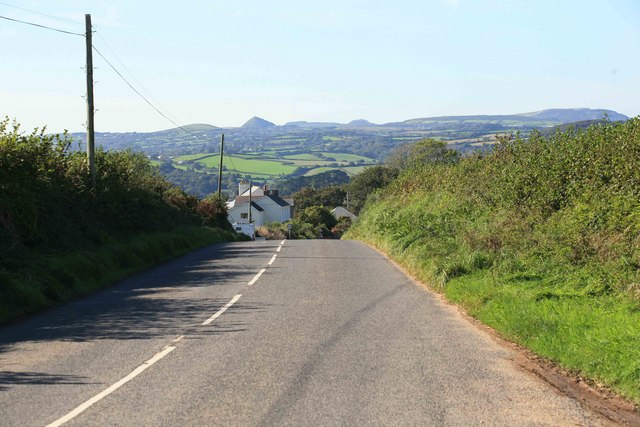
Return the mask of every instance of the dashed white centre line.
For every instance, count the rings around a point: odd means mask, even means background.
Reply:
[[[163,358],[177,348],[173,346],[169,346],[157,353],[150,359],[145,362],[129,374],[100,393],[80,405],[66,415],[47,425],[47,427],[57,427],[71,420],[102,399],[115,391],[119,388],[139,375],[145,370]]]
[[[208,325],[211,323],[220,316],[229,308],[236,302],[239,300],[242,295],[238,294],[232,298],[227,304],[208,319],[201,324],[204,325]]]
[[[266,269],[263,268],[254,276],[250,282],[248,282],[248,286],[251,286],[257,282],[257,281],[266,270]]]
[[[58,427],[78,416],[87,409],[139,375],[148,368],[177,348],[174,346],[167,346],[126,376],[103,391],[86,401],[64,416],[47,425],[47,427]],[[237,294],[223,307],[200,325],[209,325],[226,311],[241,298],[242,294]],[[250,286],[254,285],[266,271],[264,267],[256,274],[248,284]],[[267,264],[272,265],[278,256],[275,253]],[[279,253],[284,245],[285,241],[284,239],[275,251]],[[176,343],[183,339],[185,335],[181,335],[171,342]]]

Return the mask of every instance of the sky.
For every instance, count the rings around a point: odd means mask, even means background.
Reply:
[[[279,124],[299,120],[348,122],[357,118],[382,123],[432,116],[478,114],[510,114],[552,108],[607,108],[631,116],[640,115],[640,0],[366,0],[325,0],[318,2],[295,0],[245,1],[187,0],[170,4],[156,1],[0,0],[0,16],[31,22],[74,33],[84,33],[84,15],[90,12],[94,26],[93,45],[132,85],[171,121],[163,117],[138,95],[94,52],[96,131],[155,131],[193,123],[206,123],[223,127],[239,126],[255,115]],[[86,122],[85,41],[82,37],[0,19],[0,116],[17,120],[25,130],[46,125],[49,131],[83,131]]]

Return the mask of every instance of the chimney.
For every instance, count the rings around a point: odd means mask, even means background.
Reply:
[[[249,183],[245,181],[241,181],[238,186],[239,193],[237,194],[240,196],[250,188],[250,184]]]

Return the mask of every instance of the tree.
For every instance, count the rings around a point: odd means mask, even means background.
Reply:
[[[313,206],[321,206],[332,209],[343,204],[346,197],[346,190],[340,186],[331,186],[320,189],[305,188],[297,192],[294,196],[294,204],[296,208],[296,212],[302,212],[307,208]]]
[[[448,148],[446,142],[434,139],[429,138],[418,141],[414,143],[404,144],[393,150],[384,163],[389,167],[402,170],[419,165],[430,163],[454,163],[458,161],[460,155],[457,151]]]
[[[320,206],[312,206],[307,208],[301,213],[300,218],[301,221],[311,224],[314,227],[329,230],[336,226],[338,222],[331,212],[327,208]]]
[[[380,165],[365,168],[362,172],[354,177],[351,181],[348,187],[350,203],[350,210],[357,215],[364,205],[368,196],[375,191],[385,187],[398,176],[400,170]]]

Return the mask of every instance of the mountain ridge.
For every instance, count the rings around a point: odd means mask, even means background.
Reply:
[[[266,129],[271,128],[277,126],[271,122],[256,116],[254,116],[251,118],[240,127],[243,129]]]

